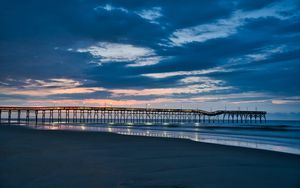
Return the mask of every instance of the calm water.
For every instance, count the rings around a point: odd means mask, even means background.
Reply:
[[[276,151],[296,154],[300,154],[300,121],[269,121],[264,124],[249,125],[251,124],[212,124],[208,125],[202,124],[189,124],[173,125],[169,124],[159,125],[153,125],[149,124],[143,125],[134,125],[130,124],[122,125],[113,124],[79,123],[74,124],[70,123],[33,124],[21,124],[33,128],[51,130],[67,130],[86,131],[109,132],[126,135],[157,137],[163,137],[183,139],[188,139],[199,142],[211,143],[235,146],[252,148]]]

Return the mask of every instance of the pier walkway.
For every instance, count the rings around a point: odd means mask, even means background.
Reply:
[[[29,122],[29,121],[42,122],[71,122],[75,123],[77,122],[81,123],[86,122],[111,123],[134,123],[138,124],[149,123],[171,123],[175,124],[182,123],[213,123],[217,122],[240,123],[262,123],[266,121],[266,111],[246,111],[220,110],[209,112],[209,111],[190,109],[172,109],[150,108],[137,108],[115,107],[96,107],[74,106],[36,107],[26,107],[4,106],[0,106],[0,122],[24,121]]]

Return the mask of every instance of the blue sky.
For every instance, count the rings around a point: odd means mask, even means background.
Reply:
[[[149,103],[152,107],[187,108],[198,108],[208,110],[224,109],[259,110],[265,110],[270,113],[270,117],[300,119],[300,62],[300,2],[295,0],[275,1],[268,0],[199,1],[167,0],[163,1],[121,0],[106,1],[96,0],[33,0],[29,1],[13,0],[1,0],[0,5],[0,105],[51,105],[130,106],[143,107]]]

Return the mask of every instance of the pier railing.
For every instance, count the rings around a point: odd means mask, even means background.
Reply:
[[[229,123],[261,123],[266,122],[266,111],[259,111],[221,110],[209,112],[209,111],[190,109],[172,109],[150,108],[136,108],[114,107],[94,107],[72,106],[46,107],[20,107],[2,106],[0,109],[0,122],[19,122],[23,121],[28,122],[61,122],[86,123],[90,122],[99,123],[113,123],[126,124],[130,123],[134,124],[155,123],[168,123],[172,124],[185,123],[214,123],[218,122]]]

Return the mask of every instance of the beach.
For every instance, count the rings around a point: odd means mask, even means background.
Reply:
[[[14,126],[0,125],[0,187],[20,187],[24,188],[29,187],[244,187],[296,187],[300,187],[300,155],[296,155],[270,151],[202,143],[182,139],[158,138],[119,135],[110,133],[96,132],[64,131],[37,130]]]

